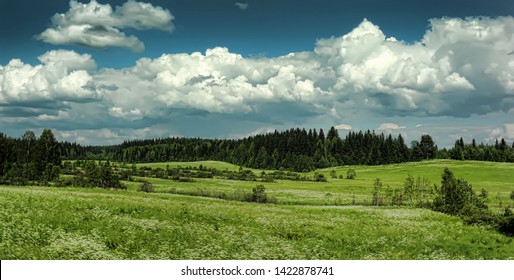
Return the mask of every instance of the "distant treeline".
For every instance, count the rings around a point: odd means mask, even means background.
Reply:
[[[412,141],[408,147],[401,135],[395,137],[372,131],[349,132],[344,138],[340,137],[337,130],[333,127],[326,133],[322,130],[311,129],[307,130],[299,128],[253,136],[241,139],[164,138],[126,141],[119,145],[103,146],[83,146],[76,143],[60,142],[54,150],[60,158],[69,160],[82,159],[98,159],[131,163],[140,162],[190,161],[207,160],[219,160],[250,168],[279,169],[298,171],[306,171],[340,165],[375,165],[418,161],[437,158],[444,159],[471,160],[506,162],[514,162],[514,148],[508,145],[503,138],[493,145],[477,144],[474,138],[470,144],[465,144],[462,138],[456,141],[454,147],[447,149],[439,149],[430,135],[422,135],[419,141]],[[29,131],[21,138],[17,139],[8,137],[0,133],[0,164],[3,168],[3,174],[14,165],[26,164],[36,160],[38,156],[41,139],[36,139],[33,133]],[[37,172],[42,174],[46,161],[33,162],[38,165]],[[48,135],[51,130],[45,130]],[[28,155],[24,154],[29,149]]]
[[[223,161],[250,168],[281,169],[296,171],[308,171],[316,169],[340,165],[376,165],[418,161],[437,158],[442,159],[472,160],[506,162],[514,162],[514,148],[508,145],[504,139],[497,141],[495,145],[477,144],[474,138],[470,144],[465,144],[462,138],[456,141],[455,146],[449,149],[439,149],[430,135],[422,135],[419,141],[412,141],[408,147],[401,135],[394,137],[390,135],[378,134],[373,131],[349,132],[344,138],[340,137],[337,130],[333,127],[326,133],[322,130],[311,129],[307,130],[299,128],[253,136],[241,139],[164,138],[160,139],[134,140],[126,141],[119,145],[107,146],[84,147],[75,143],[61,143],[61,150],[63,159],[99,159],[126,162],[153,162],[215,160]]]

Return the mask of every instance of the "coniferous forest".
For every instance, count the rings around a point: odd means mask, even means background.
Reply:
[[[324,129],[295,129],[252,136],[240,139],[165,138],[161,139],[131,140],[113,146],[83,146],[78,143],[57,142],[51,130],[45,129],[38,138],[33,131],[28,131],[20,138],[12,138],[0,132],[0,176],[8,178],[19,178],[22,173],[27,180],[51,180],[58,175],[58,170],[62,160],[89,159],[106,160],[130,163],[139,162],[189,161],[210,160],[224,161],[246,167],[266,169],[281,169],[299,172],[340,165],[377,165],[418,161],[437,158],[442,159],[473,160],[503,162],[514,162],[514,147],[507,144],[504,139],[498,140],[494,145],[478,144],[474,139],[468,144],[461,138],[456,141],[454,147],[447,149],[439,149],[430,135],[422,135],[419,141],[413,141],[408,145],[401,135],[396,136],[380,134],[370,131],[349,132],[344,138],[340,137],[336,129],[332,126],[325,135]]]

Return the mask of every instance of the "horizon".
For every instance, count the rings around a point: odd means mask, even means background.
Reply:
[[[489,1],[392,1],[385,3],[375,0],[356,3],[349,1],[190,1],[66,1],[46,3],[38,1],[6,2],[1,4],[0,51],[0,131],[16,139],[29,129],[39,134],[44,128],[52,128],[57,140],[96,146],[119,144],[126,140],[178,137],[220,139],[239,139],[276,130],[281,131],[294,128],[337,128],[342,138],[347,131],[374,131],[378,134],[402,135],[408,143],[428,133],[439,147],[451,147],[460,137],[489,145],[502,137],[509,143],[514,143],[514,6],[503,0]]]
[[[119,142],[102,145],[103,144],[86,144],[78,142],[70,142],[70,141],[55,139],[60,143],[64,143],[77,144],[84,147],[102,147],[119,146],[126,142],[137,141],[157,140],[176,139],[190,139],[236,141],[258,136],[263,136],[277,132],[280,133],[297,129],[304,130],[308,133],[310,131],[315,131],[318,133],[322,130],[326,137],[328,132],[331,128],[326,129],[320,128],[309,128],[296,127],[283,130],[266,131],[238,138],[227,138],[205,137],[170,136],[168,137],[144,138],[123,139]],[[514,141],[511,143],[503,138],[498,139],[491,143],[477,142],[475,138],[467,139],[460,137],[452,145],[446,146],[440,146],[435,140],[434,143],[435,147],[439,150],[443,149],[448,150],[455,147],[455,143],[461,139],[462,139],[465,145],[470,145],[474,140],[477,146],[495,144],[503,139],[508,146],[514,148]],[[395,135],[391,133],[378,132],[368,129],[355,131],[343,129],[336,129],[337,132],[340,139],[345,140],[349,133],[356,133],[356,134],[369,132],[375,135],[382,135],[386,137],[390,136],[394,139],[398,139],[401,135],[403,139],[403,135],[400,133]],[[433,138],[431,134],[425,133],[420,135],[420,139],[412,139],[408,141],[408,139],[404,139],[404,143],[408,148],[412,148],[412,142],[420,142],[421,136],[427,135]],[[6,134],[1,131],[5,136],[15,139],[22,139],[22,135],[18,137]],[[35,133],[37,139],[41,133],[37,133],[31,130],[29,130]],[[342,130],[344,134],[340,134]]]

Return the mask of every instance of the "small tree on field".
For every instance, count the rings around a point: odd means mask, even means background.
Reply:
[[[331,178],[335,178],[333,179],[337,178],[337,174],[335,170],[331,170],[330,173]]]
[[[468,215],[472,212],[482,209],[487,209],[487,206],[482,199],[477,196],[468,182],[462,179],[455,178],[453,173],[446,167],[443,172],[441,186],[436,189],[436,196],[433,203],[434,210],[445,213],[455,215]]]
[[[410,206],[411,205],[413,204],[415,188],[415,181],[412,175],[409,174],[404,183],[404,196]]]
[[[155,188],[154,187],[150,182],[146,181],[144,181],[143,184],[140,185],[138,189],[138,191],[143,192],[152,193],[150,192],[155,192]]]
[[[349,169],[347,172],[347,178],[350,179],[355,179],[356,175],[356,173],[353,169]]]
[[[316,173],[314,177],[314,180],[317,182],[325,182],[327,181],[326,177],[322,174],[318,173]]]
[[[382,203],[381,190],[383,185],[380,179],[378,178],[376,178],[374,182],[374,186],[372,194],[372,204],[375,206],[380,206]]]
[[[266,203],[267,201],[267,197],[266,190],[264,186],[265,185],[258,185],[252,189],[252,194],[251,201],[261,203]]]

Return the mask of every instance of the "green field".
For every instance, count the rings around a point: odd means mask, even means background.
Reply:
[[[352,167],[358,173],[355,180],[329,178],[330,169],[318,171],[327,175],[328,183],[281,181],[264,184],[270,196],[276,197],[278,204],[262,204],[171,194],[170,189],[180,190],[197,189],[220,192],[249,191],[262,182],[248,182],[218,179],[196,179],[192,182],[180,182],[161,179],[145,178],[154,184],[158,193],[137,193],[138,182],[125,182],[130,187],[127,191],[83,188],[29,187],[0,186],[0,259],[7,259],[514,259],[514,239],[484,227],[467,225],[459,218],[427,210],[404,207],[379,207],[350,205],[354,198],[363,202],[369,199],[374,178],[380,178],[392,187],[400,187],[408,174],[427,177],[434,183],[439,184],[442,168],[447,167],[472,184],[476,191],[483,187],[489,191],[492,205],[501,201],[504,205],[512,205],[509,195],[514,188],[514,164],[444,161],[427,162],[382,166],[355,166],[334,168],[339,176]],[[238,170],[238,166],[216,162],[198,162],[197,165]],[[165,168],[168,162],[143,165]],[[187,167],[193,163],[168,163]]]
[[[270,195],[276,197],[281,204],[336,205],[350,205],[355,198],[357,204],[370,204],[374,179],[381,178],[385,188],[388,184],[391,188],[401,188],[406,178],[409,174],[415,177],[420,176],[428,179],[433,184],[440,184],[442,171],[446,167],[450,168],[454,173],[456,177],[465,179],[471,184],[476,192],[484,188],[489,192],[489,206],[494,209],[501,203],[502,207],[513,204],[508,195],[514,190],[514,164],[489,162],[444,160],[431,160],[428,161],[377,166],[347,166],[323,169],[315,172],[323,174],[329,179],[325,183],[297,181],[288,181],[278,180],[272,183],[262,183],[239,181],[233,181],[221,179],[197,179],[190,183],[179,183],[169,180],[149,178],[144,178],[154,184],[159,192],[166,192],[173,188],[180,190],[197,189],[210,191],[231,192],[239,190],[250,190],[257,184],[264,184]],[[138,164],[138,167],[145,166],[155,168],[166,168],[166,166],[197,167],[201,165],[205,167],[237,171],[239,166],[223,162],[207,161],[198,162],[150,163]],[[335,169],[337,176],[342,175],[346,178],[346,172],[350,169],[354,169],[358,175],[354,180],[334,178],[330,178],[330,171]],[[259,175],[263,170],[250,169]],[[308,175],[312,177],[316,173],[311,171]],[[264,172],[273,172],[268,169]]]

